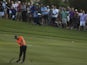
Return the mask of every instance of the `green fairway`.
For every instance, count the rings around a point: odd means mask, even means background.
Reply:
[[[26,23],[17,21],[6,20],[0,19],[0,65],[21,65],[19,62],[19,64],[15,63],[9,63],[9,62],[12,58],[17,59],[19,54],[19,47],[14,38],[14,35],[23,35],[27,43],[27,51],[25,63],[23,64],[22,65],[87,65],[87,31],[83,31],[69,30],[58,28],[47,26],[42,26],[34,25],[30,23]]]

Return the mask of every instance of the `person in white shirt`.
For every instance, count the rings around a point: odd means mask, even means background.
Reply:
[[[86,16],[85,11],[82,11],[82,14],[80,16],[80,23],[79,30],[85,29],[86,23],[86,18],[85,20]]]
[[[52,15],[51,24],[54,26],[56,26],[56,20],[58,16],[59,12],[59,10],[55,7],[57,6],[52,5]]]

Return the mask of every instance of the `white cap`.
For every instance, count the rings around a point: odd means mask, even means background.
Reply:
[[[76,8],[75,11],[78,11]]]
[[[19,5],[21,2],[22,1],[18,1]]]

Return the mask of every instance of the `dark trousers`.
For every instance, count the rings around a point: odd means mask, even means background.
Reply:
[[[39,17],[34,17],[33,20],[34,18],[34,23],[40,25],[41,25],[39,21]]]
[[[22,11],[22,21],[25,22],[27,21],[27,12],[26,11]]]
[[[57,24],[55,23],[57,18],[53,17],[51,19],[51,23],[49,23],[53,26],[56,26],[57,28]]]
[[[23,56],[22,62],[24,62],[25,61],[26,51],[27,46],[20,46],[20,50],[19,57],[19,62],[22,56]]]

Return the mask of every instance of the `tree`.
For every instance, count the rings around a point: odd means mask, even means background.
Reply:
[[[87,10],[86,3],[87,5],[87,0],[69,0],[70,6],[74,7],[74,8]]]
[[[60,4],[61,0],[40,0],[40,2],[46,5],[54,5],[59,6],[59,2]]]

